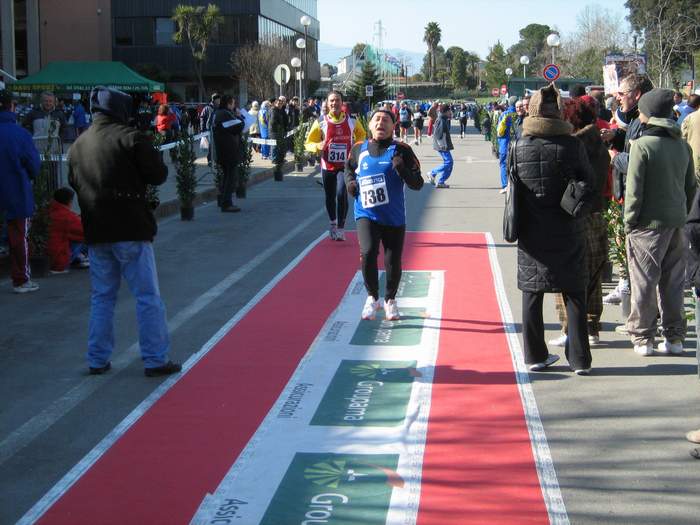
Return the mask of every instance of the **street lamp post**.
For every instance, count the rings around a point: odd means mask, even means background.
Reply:
[[[311,18],[307,15],[305,15],[300,18],[300,22],[304,28],[304,55],[303,64],[304,68],[303,79],[304,86],[307,86],[308,64],[307,37],[308,39],[308,28],[311,23]]]
[[[513,70],[510,68],[506,68],[505,71],[505,73],[507,76],[508,81],[507,82],[508,94],[510,94],[510,79],[513,73]]]
[[[527,86],[526,77],[526,68],[530,61],[529,57],[525,55],[524,55],[520,57],[520,62],[523,66],[523,95],[527,94],[526,93],[526,84]]]
[[[546,40],[547,44],[551,47],[552,57],[552,64],[555,64],[555,48],[561,45],[560,35],[553,33],[548,36]]]
[[[293,68],[295,68],[296,77],[298,78],[299,82],[299,92],[300,104],[303,104],[302,91],[302,80],[300,70],[302,63],[301,59],[297,57],[293,57],[290,62]]]
[[[306,42],[304,38],[298,38],[296,41],[296,47],[300,50],[304,50],[304,54],[306,55]],[[304,89],[300,88],[300,100],[303,100],[303,90]],[[306,59],[304,59],[304,71],[306,68]],[[299,84],[303,87],[303,83]],[[302,76],[306,76],[303,73],[302,74]]]

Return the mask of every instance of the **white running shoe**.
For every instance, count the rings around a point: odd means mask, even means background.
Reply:
[[[329,235],[330,239],[334,241],[337,240],[337,230],[338,232],[337,226],[335,223],[331,223],[329,227]]]
[[[397,303],[395,299],[391,299],[389,300],[385,300],[384,304],[385,316],[386,321],[394,321],[400,319],[400,315]]]
[[[368,296],[362,311],[362,316],[361,316],[363,320],[374,320],[376,316],[376,312],[380,309],[381,306],[379,301],[374,299],[372,296]]]
[[[603,304],[615,305],[619,305],[622,300],[622,296],[617,287],[611,292],[604,296],[602,300]]]
[[[507,188],[503,188],[499,190],[499,194],[506,194],[507,192]]]
[[[434,176],[431,172],[428,172],[427,177],[430,184],[435,184],[436,180]]]
[[[682,355],[683,353],[683,343],[679,342],[673,343],[667,340],[662,341],[664,342],[659,343],[657,349],[659,353],[663,354]]]
[[[638,345],[634,345],[634,351],[637,355],[644,356],[652,356],[654,353],[653,343],[646,343],[648,344]]]
[[[548,345],[558,347],[565,347],[567,340],[567,336],[566,334],[562,334],[561,336],[556,338],[549,341],[548,340]]]
[[[555,363],[559,360],[559,356],[555,354],[549,354],[545,361],[538,363],[536,363],[529,365],[529,371],[540,371],[550,366]]]
[[[343,228],[338,228],[336,231],[335,241],[344,241],[346,240],[345,233]]]
[[[595,346],[599,344],[600,343],[600,339],[598,335],[589,335],[588,338],[590,347],[591,346]]]
[[[38,283],[29,280],[22,284],[13,288],[14,293],[20,294],[34,292],[39,290],[39,286]]]

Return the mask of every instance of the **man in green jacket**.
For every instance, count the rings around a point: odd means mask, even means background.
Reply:
[[[659,344],[658,352],[664,354],[681,354],[686,333],[686,324],[683,301],[685,267],[688,243],[683,229],[696,189],[692,153],[689,146],[681,137],[680,129],[671,118],[673,103],[673,92],[665,89],[653,89],[642,96],[639,102],[640,120],[644,127],[641,136],[631,144],[625,194],[625,212],[624,216],[631,289],[631,312],[626,324],[637,355],[648,356],[653,354],[658,310],[660,310],[664,341]],[[657,311],[657,285],[659,307]]]

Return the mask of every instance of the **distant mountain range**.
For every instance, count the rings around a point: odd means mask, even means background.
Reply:
[[[345,47],[319,42],[318,47],[319,61],[321,65],[325,63],[336,66],[339,60],[350,54],[352,47]],[[391,48],[384,51],[397,58],[405,57],[407,62],[410,66],[409,73],[414,74],[419,71],[422,66],[423,62],[424,53],[403,50],[401,49]]]

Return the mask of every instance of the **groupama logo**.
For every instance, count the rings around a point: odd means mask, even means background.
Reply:
[[[378,363],[368,363],[355,366],[351,368],[350,373],[355,376],[365,379],[368,379],[380,381],[390,379],[398,373],[403,376],[406,374],[413,378],[417,378],[422,377],[422,373],[414,367],[402,368],[390,368]]]
[[[332,489],[340,489],[347,485],[368,484],[380,483],[387,486],[400,488],[404,486],[404,479],[394,470],[370,463],[352,462],[344,460],[330,460],[317,463],[305,469],[304,478],[313,484]]]

